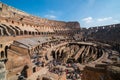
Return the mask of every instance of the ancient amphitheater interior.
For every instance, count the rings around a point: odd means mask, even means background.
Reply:
[[[81,28],[79,22],[66,22],[62,21],[50,20],[45,18],[41,18],[36,16],[33,16],[25,12],[9,6],[0,2],[0,80],[120,80],[120,24],[113,24],[102,26],[88,28]]]

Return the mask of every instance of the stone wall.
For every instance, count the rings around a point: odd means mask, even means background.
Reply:
[[[11,50],[16,51],[19,55],[19,53],[22,55],[27,55],[28,53],[28,49],[14,45],[11,45],[10,48]],[[21,54],[21,53],[22,53],[23,54]]]
[[[96,41],[108,44],[110,44],[114,50],[118,50],[116,51],[120,52],[120,24],[114,24],[110,25],[102,26],[87,28],[89,29],[82,29],[83,33],[84,36],[87,41]]]
[[[20,54],[16,52],[9,50],[8,51],[8,55],[9,53],[8,58],[9,58],[6,64],[6,68],[8,71],[12,69],[17,68],[23,66],[27,63],[29,62],[26,62],[30,60],[25,59],[24,56],[23,56]],[[28,57],[28,59],[29,59],[29,58]]]
[[[97,67],[93,67],[87,66],[85,67],[83,72],[81,73],[83,73],[82,76],[82,80],[119,80],[120,78],[120,76],[118,76],[120,73],[120,68],[116,66],[110,65],[105,65],[107,66],[103,66],[99,67],[101,66]]]
[[[88,34],[88,38],[91,37],[95,39],[95,40],[108,41],[115,41],[113,42],[117,41],[115,42],[120,42],[120,37],[119,39],[120,35],[119,32],[120,34],[120,24],[111,24],[113,25],[100,26],[96,27],[92,27],[86,30],[87,35],[86,33],[87,36]]]
[[[0,20],[1,23],[8,24],[9,22],[9,25],[21,27],[22,29],[27,31],[29,31],[24,28],[26,27],[30,31],[34,30],[34,32],[54,32],[60,34],[58,33],[63,33],[63,31],[65,35],[65,33],[68,34],[71,32],[74,33],[79,31],[80,29],[80,24],[77,22],[66,22],[62,21],[50,20],[43,18],[41,18],[34,16],[31,15],[22,11],[16,9],[6,5],[2,3],[0,3],[1,5],[1,10],[2,8],[0,15],[1,19]],[[76,30],[77,29],[79,30]]]

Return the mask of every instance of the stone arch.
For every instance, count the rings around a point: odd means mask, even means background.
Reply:
[[[55,59],[55,55],[56,57],[55,52],[56,51],[51,50],[53,51],[51,52],[54,59]]]
[[[38,32],[35,32],[36,35],[38,35]]]
[[[20,35],[23,35],[23,31],[20,31]]]
[[[32,35],[34,35],[34,32],[32,32]]]
[[[59,59],[59,53],[60,55],[59,50],[57,50],[56,56],[57,54],[57,59]]]
[[[14,24],[14,21],[12,21],[12,24]]]
[[[5,55],[6,59],[8,55],[7,50],[10,48],[8,46],[5,46]]]
[[[29,35],[31,35],[31,31],[29,31]]]
[[[27,66],[26,64],[21,72],[21,75],[25,75],[24,76],[26,79],[28,77],[27,73],[29,73],[27,71],[29,68],[28,64]]]
[[[38,32],[38,36],[39,35],[42,33]]]
[[[2,51],[1,54],[1,58],[4,58],[4,51]]]
[[[27,31],[25,30],[24,29],[24,34],[27,35]]]
[[[41,32],[41,35],[43,35],[43,32]]]
[[[21,25],[24,26],[24,24]]]

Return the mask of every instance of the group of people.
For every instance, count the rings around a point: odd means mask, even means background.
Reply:
[[[77,66],[76,63],[70,63],[66,64],[67,69],[66,67],[66,75],[67,79],[76,80],[80,79],[82,76],[81,72]]]
[[[80,79],[82,76],[82,75],[75,63],[66,63],[66,65],[61,65],[63,64],[59,62],[61,61],[52,60],[54,61],[50,61],[47,66],[48,66],[49,72],[56,73],[54,74],[60,75],[64,72],[66,72],[66,77],[67,79],[76,80]],[[40,79],[39,75],[36,80],[40,80]],[[65,69],[61,68],[61,66],[66,68]],[[69,70],[69,68],[71,69],[73,70]],[[59,66],[60,66],[60,67],[59,68]]]
[[[67,79],[76,80],[81,78],[82,74],[74,72],[68,72],[66,75]]]

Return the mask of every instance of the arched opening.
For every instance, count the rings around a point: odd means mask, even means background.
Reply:
[[[7,52],[7,51],[9,47],[7,45],[5,48],[5,57],[7,58],[8,53]]]
[[[24,34],[27,35],[27,31],[25,30],[24,29]]]
[[[31,31],[29,31],[29,35],[31,35]]]
[[[38,32],[38,35],[40,35],[40,32]]]
[[[26,79],[28,77],[27,73],[27,69],[30,67],[27,65],[26,64],[21,72],[21,76],[22,74]]]
[[[37,72],[36,71],[36,67],[33,68],[33,73]]]
[[[36,35],[38,35],[38,32],[35,32]]]
[[[19,30],[11,25],[10,26],[11,28],[15,30],[17,36],[18,34],[19,36]]]
[[[32,35],[34,35],[34,32],[32,32]]]
[[[60,55],[59,51],[59,49],[56,54],[57,54],[57,59],[59,59],[59,53]]]
[[[43,32],[40,33],[43,35]]]
[[[55,60],[55,51],[52,51],[52,55]]]
[[[21,25],[24,26],[24,24]]]
[[[2,51],[1,54],[1,58],[4,58],[4,51]]]
[[[12,21],[12,24],[14,24],[14,21]]]
[[[20,35],[23,35],[23,31],[20,31]]]

